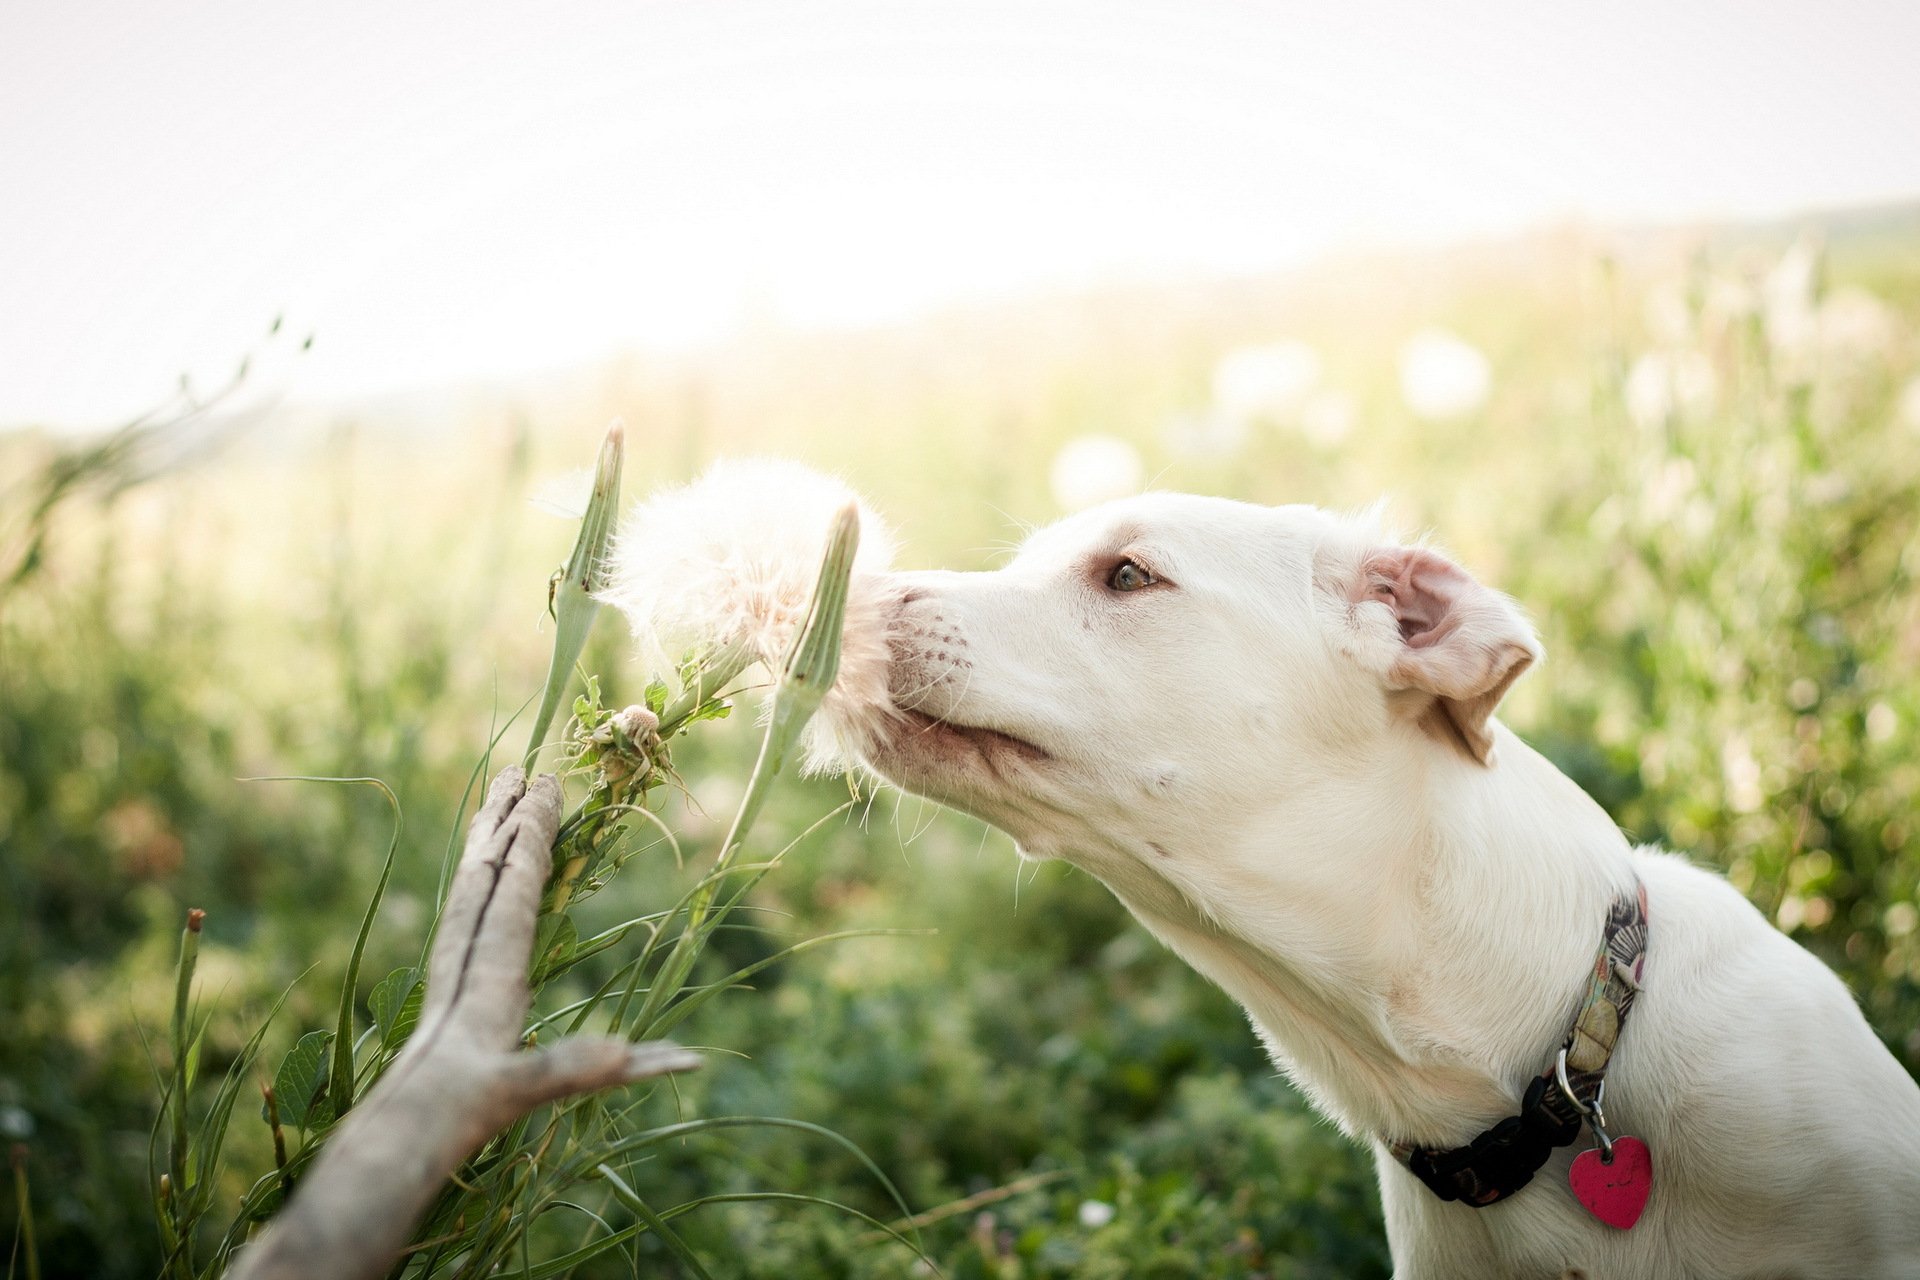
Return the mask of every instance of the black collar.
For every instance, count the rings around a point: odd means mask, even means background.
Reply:
[[[1442,1150],[1401,1141],[1387,1141],[1388,1151],[1424,1182],[1440,1199],[1484,1208],[1522,1189],[1557,1148],[1571,1144],[1595,1109],[1609,1059],[1639,987],[1647,941],[1646,888],[1636,880],[1612,902],[1583,1003],[1553,1063],[1528,1085],[1519,1114],[1504,1118],[1463,1146]]]

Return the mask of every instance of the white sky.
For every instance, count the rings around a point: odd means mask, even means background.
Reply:
[[[1271,266],[1354,241],[1443,240],[1575,213],[1601,218],[1737,216],[1920,194],[1920,4],[1907,0],[1567,3],[1538,0],[952,4],[710,0],[517,4],[48,2],[0,0],[0,423],[110,421],[157,401],[184,368],[218,377],[280,311],[318,343],[292,374],[296,396],[321,400],[476,376],[505,376],[628,347],[693,343],[757,314],[808,326],[880,319],[956,299],[1101,277]]]

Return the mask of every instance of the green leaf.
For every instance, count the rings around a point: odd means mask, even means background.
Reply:
[[[267,1221],[280,1209],[284,1196],[284,1188],[276,1181],[263,1192],[258,1200],[251,1203],[243,1203],[244,1216],[247,1221],[256,1223]]]
[[[664,712],[669,695],[669,688],[664,681],[656,677],[648,682],[643,692],[643,699],[647,708],[657,716]]]
[[[682,728],[705,721],[726,719],[733,708],[731,701],[726,699],[713,699],[704,703],[692,712],[683,723]]]
[[[288,1053],[276,1074],[274,1089],[282,1123],[305,1129],[317,1129],[331,1122],[335,1112],[327,1095],[330,1067],[328,1051],[334,1037],[333,1031],[319,1030],[304,1034]],[[261,1117],[266,1118],[264,1102]]]
[[[368,996],[368,1006],[382,1045],[388,1047],[403,1043],[417,1022],[423,1002],[424,988],[418,968],[408,966],[394,970],[377,984]]]
[[[376,778],[341,779],[372,786],[382,793],[392,812],[394,825],[379,877],[364,914],[349,959],[339,1001],[334,1063],[331,1070],[328,1120],[345,1113],[353,1104],[354,1074],[353,1050],[354,1044],[353,1013],[360,966],[371,930],[393,870],[404,821],[397,797],[386,783]]]
[[[533,954],[531,983],[537,986],[571,958],[578,945],[578,930],[571,918],[563,913],[545,917],[539,922]]]
[[[198,1080],[200,1059],[207,1028],[211,1020],[211,1013],[201,1023],[200,1027],[191,1038],[186,1052],[184,1068],[184,1078],[187,1090],[191,1091]]]

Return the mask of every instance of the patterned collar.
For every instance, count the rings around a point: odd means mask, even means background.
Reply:
[[[1637,881],[1612,901],[1583,1003],[1553,1063],[1528,1085],[1519,1114],[1503,1119],[1464,1146],[1448,1149],[1429,1148],[1402,1141],[1387,1141],[1387,1150],[1426,1184],[1441,1199],[1484,1208],[1524,1188],[1555,1149],[1575,1142],[1583,1122],[1591,1122],[1605,1152],[1612,1154],[1599,1109],[1606,1067],[1640,986],[1648,935],[1646,889]]]

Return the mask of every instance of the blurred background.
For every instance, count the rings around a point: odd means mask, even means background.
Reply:
[[[1032,523],[1150,486],[1352,507],[1380,498],[1530,610],[1550,656],[1508,699],[1506,720],[1588,788],[1630,832],[1722,869],[1774,921],[1838,969],[1896,1055],[1920,1068],[1920,685],[1920,76],[1920,10],[1879,3],[1536,5],[678,3],[444,7],[71,4],[0,12],[0,1015],[0,1138],[28,1151],[39,1253],[49,1275],[143,1276],[159,1267],[146,1154],[181,911],[209,910],[200,970],[214,1063],[291,987],[270,1046],[323,1023],[389,831],[370,793],[236,780],[285,773],[380,776],[406,808],[398,869],[364,969],[368,984],[417,951],[463,786],[495,727],[537,689],[547,658],[546,581],[571,544],[582,469],[611,418],[627,423],[629,495],[688,478],[721,454],[779,452],[843,474],[894,521],[908,566],[993,567]],[[914,932],[809,951],[689,1023],[687,1039],[733,1051],[661,1103],[670,1113],[791,1115],[848,1135],[902,1188],[944,1273],[956,1276],[1372,1276],[1388,1271],[1369,1163],[1277,1081],[1235,1006],[1166,956],[1091,880],[1058,866],[1019,867],[1004,836],[886,791],[805,843],[759,891],[770,932],[738,935],[736,962],[800,936],[877,925]],[[812,1204],[722,1203],[680,1220],[715,1274],[767,1277],[930,1274],[860,1220]],[[778,1130],[691,1141],[643,1168],[662,1204],[738,1189],[806,1190],[890,1220],[899,1212],[846,1151]],[[665,816],[697,847],[736,797],[756,740],[745,715],[688,742]],[[785,784],[764,835],[793,837],[847,793],[836,779]],[[585,660],[617,706],[648,680],[608,617]],[[604,909],[631,915],[685,886],[672,864],[630,867]],[[263,1127],[239,1117],[234,1194],[271,1162]],[[679,1274],[642,1240],[633,1267]]]

